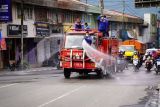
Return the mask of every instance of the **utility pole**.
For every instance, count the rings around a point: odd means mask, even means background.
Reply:
[[[105,1],[101,0],[99,1],[99,5],[101,9],[101,15],[103,15],[104,3],[104,2]]]
[[[122,23],[122,29],[124,30],[125,29],[124,22],[124,18],[125,6],[125,1],[123,0],[123,10]]]
[[[24,2],[25,1],[21,0],[21,66],[23,71],[23,64],[24,66],[23,61],[23,26],[24,12]]]

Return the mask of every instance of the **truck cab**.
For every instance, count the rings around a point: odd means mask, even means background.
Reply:
[[[135,49],[136,50],[134,45],[122,45],[119,47],[119,51],[125,52],[124,53],[124,57],[128,58],[127,59],[127,60],[131,60],[131,58],[134,54]]]

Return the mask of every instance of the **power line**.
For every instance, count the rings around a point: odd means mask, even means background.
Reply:
[[[126,8],[128,12],[132,13],[131,14],[131,15],[142,18],[143,17],[139,16],[128,8]],[[130,13],[128,13],[128,14],[129,14]]]
[[[140,16],[142,19],[142,16],[133,9],[128,5],[126,5],[128,9],[132,11],[133,14],[134,12],[134,16],[136,14],[138,14],[138,17]],[[136,15],[136,16],[137,16],[137,15]]]

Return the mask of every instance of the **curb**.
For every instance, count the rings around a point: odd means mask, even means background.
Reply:
[[[57,68],[53,67],[55,68],[37,68],[33,69],[23,70],[22,71],[30,72],[41,71],[46,71],[57,70]],[[19,71],[18,70],[18,72],[19,72]]]
[[[160,107],[160,85],[159,83],[157,88],[159,89],[158,98],[158,107]]]

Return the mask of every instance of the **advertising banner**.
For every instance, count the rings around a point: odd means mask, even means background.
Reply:
[[[11,0],[0,0],[0,22],[8,22],[12,21],[12,17],[11,6]]]
[[[2,40],[1,38],[0,45],[0,50],[7,50],[6,41],[4,37]]]
[[[21,25],[9,24],[7,27],[7,32],[8,30],[7,34],[8,32],[8,36],[21,36]],[[23,36],[29,35],[28,34],[28,30],[27,25],[23,25]]]
[[[49,24],[48,23],[40,22],[35,22],[36,30],[36,35],[39,36],[49,36],[50,35],[49,32]]]

